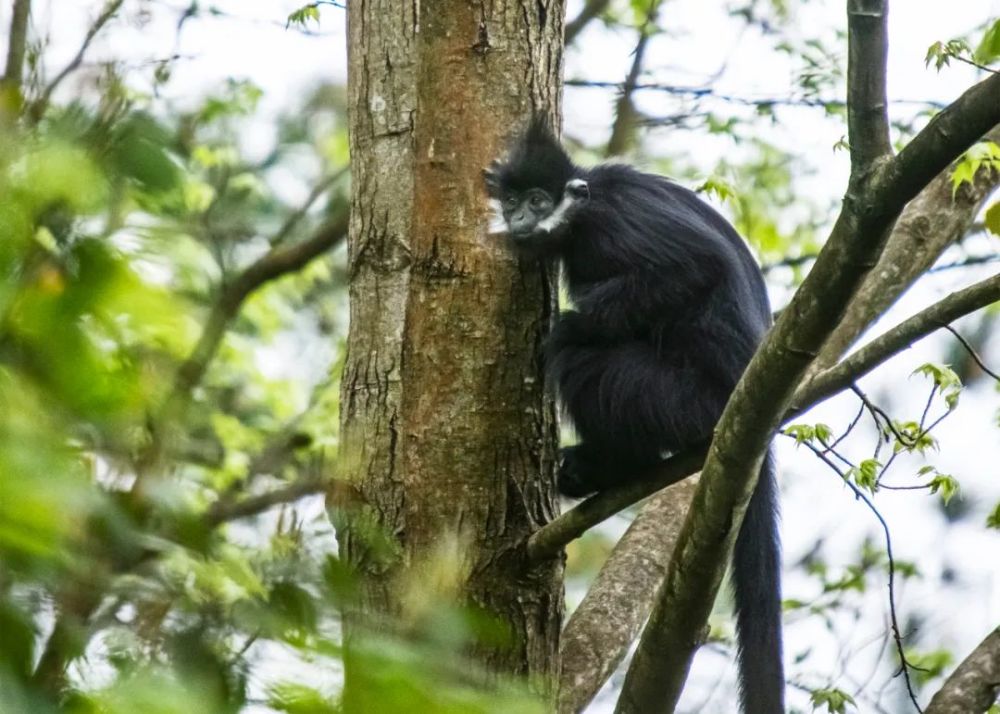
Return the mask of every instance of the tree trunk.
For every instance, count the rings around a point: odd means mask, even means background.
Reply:
[[[339,471],[350,485],[331,500],[342,554],[361,578],[360,606],[363,614],[399,615],[402,584],[421,578],[438,553],[458,543],[462,564],[459,588],[466,600],[495,614],[512,632],[514,645],[481,653],[491,671],[532,675],[549,687],[557,667],[558,635],[563,611],[562,560],[554,559],[529,567],[523,556],[523,539],[554,516],[557,427],[555,412],[540,375],[539,348],[556,308],[554,278],[538,264],[518,263],[498,238],[485,233],[489,218],[482,171],[535,111],[558,117],[564,12],[561,0],[514,3],[503,0],[493,3],[348,3],[349,88],[353,195],[349,247],[351,317],[341,399],[342,421]],[[386,618],[365,618],[366,627]]]

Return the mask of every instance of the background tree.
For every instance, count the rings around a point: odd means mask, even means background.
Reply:
[[[360,643],[369,615],[400,615],[405,628],[437,628],[437,612],[414,604],[414,597],[456,598],[502,626],[499,646],[487,647],[481,661],[492,670],[530,675],[546,691],[557,668],[557,640],[563,608],[560,558],[526,564],[522,542],[554,515],[555,413],[539,373],[537,350],[553,313],[554,280],[537,265],[518,265],[499,243],[482,240],[488,221],[482,170],[501,148],[505,130],[530,113],[558,111],[563,8],[561,2],[540,2],[527,13],[505,2],[480,10],[461,4],[407,6],[350,5],[347,12],[353,185],[350,251],[351,319],[341,397],[343,441],[339,455],[350,496],[333,502],[342,552],[361,577],[361,622],[354,624],[351,653],[362,650],[361,661],[348,660],[346,704],[360,711],[378,710],[383,701],[377,687],[352,684],[381,676],[377,650]],[[386,64],[370,62],[373,56],[388,58]]]

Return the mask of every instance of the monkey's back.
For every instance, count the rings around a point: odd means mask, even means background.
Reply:
[[[661,314],[664,333],[653,338],[674,343],[674,348],[703,350],[718,349],[727,353],[723,370],[738,378],[772,319],[762,274],[743,239],[723,216],[692,192],[659,175],[644,173],[626,165],[604,164],[582,173],[590,188],[590,203],[572,220],[571,233],[563,259],[571,292],[624,273],[635,276],[652,294],[669,292],[672,305]]]

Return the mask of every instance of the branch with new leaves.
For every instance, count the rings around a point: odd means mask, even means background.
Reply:
[[[805,378],[868,272],[876,265],[902,209],[957,157],[1000,121],[1000,80],[994,74],[973,87],[934,118],[897,156],[891,153],[885,92],[886,4],[883,0],[852,0],[848,4],[849,39],[848,116],[852,171],[841,214],[816,264],[747,369],[717,427],[715,438],[701,463],[701,454],[682,454],[667,461],[641,490],[634,485],[592,498],[537,532],[527,543],[530,557],[547,558],[594,522],[702,467],[702,477],[677,544],[668,573],[630,668],[618,706],[618,712],[671,711],[679,695],[717,589],[763,454],[778,425],[816,402],[843,389],[913,341],[964,315],[1000,299],[1000,275],[954,294],[909,319],[842,362],[836,362],[849,342],[835,352],[833,366],[822,366]],[[871,310],[855,326],[852,341],[880,312]]]

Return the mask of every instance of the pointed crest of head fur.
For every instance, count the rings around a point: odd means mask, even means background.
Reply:
[[[566,182],[573,176],[574,167],[567,154],[558,141],[545,118],[536,116],[531,122],[527,130],[520,136],[512,147],[509,157],[496,167],[496,178],[498,186],[503,190],[521,192],[531,188],[542,188],[556,200],[560,198]]]

